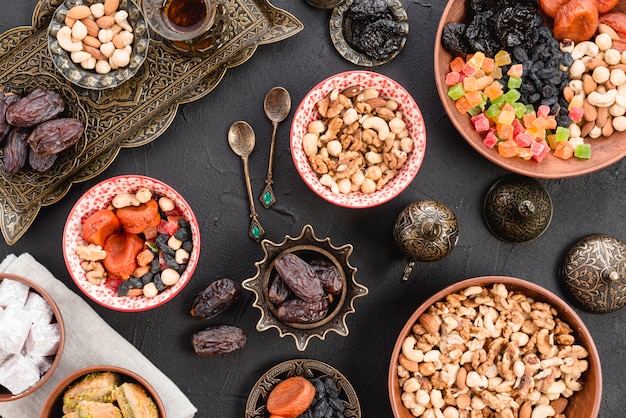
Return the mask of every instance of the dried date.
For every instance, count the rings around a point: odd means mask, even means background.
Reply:
[[[328,292],[334,295],[339,294],[343,288],[343,282],[340,271],[335,265],[325,260],[319,259],[311,261],[310,265],[317,273],[322,285],[324,291]]]
[[[28,160],[30,167],[34,170],[38,172],[43,172],[47,170],[52,167],[57,158],[58,154],[53,154],[46,156],[40,156],[33,151],[32,148],[29,148]]]
[[[306,302],[318,302],[324,297],[324,291],[320,280],[314,269],[306,262],[295,254],[287,253],[277,258],[275,262],[275,266],[278,273],[286,284],[295,295]]]
[[[294,298],[286,301],[279,306],[277,310],[277,316],[282,322],[297,323],[307,323],[316,322],[324,318],[328,312],[328,304],[325,298],[315,302],[307,302],[301,299]]]
[[[277,273],[272,280],[270,285],[268,294],[270,301],[276,305],[279,305],[285,301],[290,295],[290,291],[288,287],[282,279]]]
[[[210,319],[215,317],[233,305],[235,301],[239,299],[241,292],[239,284],[230,279],[224,278],[215,281],[210,284],[201,292],[197,295],[192,305],[191,316],[197,319]]]
[[[9,124],[19,127],[31,127],[53,119],[63,112],[65,108],[65,104],[60,94],[54,91],[42,89],[37,89],[9,107],[6,112],[6,119]]]
[[[29,132],[23,129],[15,128],[10,132],[4,148],[4,154],[3,161],[5,170],[10,173],[15,173],[22,169],[26,162],[28,155],[28,145],[27,140]]]
[[[232,326],[226,325],[222,325],[208,328],[193,335],[192,340],[193,347],[196,354],[202,356],[216,356],[226,354],[244,348],[246,344],[246,336],[242,329]]]
[[[82,123],[78,120],[73,118],[62,118],[52,120],[42,123],[36,127],[28,139],[28,142],[33,150],[40,156],[44,156],[61,152],[67,149],[76,143],[83,133],[84,128]]]
[[[2,142],[11,129],[13,127],[6,121],[6,112],[8,107],[20,100],[20,96],[12,93],[0,93],[0,142]]]

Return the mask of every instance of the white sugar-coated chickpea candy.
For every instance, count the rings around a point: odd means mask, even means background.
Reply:
[[[342,146],[340,141],[336,140],[332,140],[327,143],[327,148],[328,152],[331,156],[336,157],[340,154],[342,150]]]
[[[315,120],[311,122],[310,122],[307,128],[307,129],[309,133],[320,134],[324,132],[325,132],[326,128],[322,120]]]
[[[161,272],[161,279],[164,285],[171,286],[178,282],[180,278],[180,274],[178,272],[171,268],[167,268]]]
[[[179,264],[184,264],[188,262],[189,260],[190,254],[185,250],[181,248],[179,248],[175,253],[175,261]]]
[[[626,131],[626,116],[619,116],[613,118],[613,126],[615,130],[621,132]]]
[[[359,186],[362,184],[365,179],[366,172],[362,169],[361,169],[359,170],[358,170],[352,175],[350,181],[351,179],[352,184]]]
[[[376,184],[372,179],[368,178],[366,178],[361,185],[360,190],[364,193],[372,193],[377,190],[376,189]]]
[[[163,196],[158,201],[160,209],[165,212],[172,211],[175,207],[173,200],[167,197]]]
[[[72,28],[72,37],[76,40],[82,40],[86,37],[88,33],[87,28],[80,20],[77,20],[74,24]]]
[[[106,43],[102,43],[100,47],[100,52],[101,50],[102,54],[108,58],[110,58],[113,54],[116,49],[114,44],[112,42],[108,42]]]
[[[598,67],[593,70],[592,77],[596,83],[600,83],[598,84],[604,83],[609,80],[610,74],[610,70],[606,67],[602,66]]]
[[[167,245],[174,250],[177,250],[181,248],[182,244],[182,242],[173,235],[168,239]]]
[[[622,116],[626,113],[626,109],[623,107],[617,104],[613,104],[609,109],[609,114],[614,117],[621,116]]]
[[[620,63],[622,55],[618,50],[612,49],[608,49],[608,50],[604,52],[604,61],[609,65],[615,65]]]
[[[616,68],[617,69],[613,69],[610,73],[610,77],[609,79],[612,84],[616,86],[619,86],[625,83],[626,83],[626,74],[622,69]]]
[[[97,19],[103,16],[104,16],[104,4],[102,3],[95,3],[90,6],[91,13],[93,17]]]
[[[151,282],[144,285],[142,290],[145,297],[150,298],[152,298],[156,296],[159,292],[154,282]]]
[[[612,41],[611,36],[607,33],[601,33],[595,37],[595,42],[598,47],[600,51],[605,51],[612,47]]]
[[[88,70],[92,70],[95,69],[95,68],[97,61],[95,58],[91,57],[89,59],[85,60],[80,63],[81,67]]]
[[[109,64],[106,60],[98,60],[95,66],[95,69],[97,73],[102,74],[106,74],[110,72],[111,68]]]
[[[576,123],[572,123],[569,125],[569,129],[570,137],[579,137],[581,134],[581,128]]]
[[[346,194],[348,194],[351,190],[352,183],[351,183],[350,179],[346,178],[342,178],[337,181],[337,182],[339,193]]]

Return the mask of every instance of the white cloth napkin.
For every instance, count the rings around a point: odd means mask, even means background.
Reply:
[[[61,360],[50,379],[36,392],[24,398],[8,402],[0,403],[0,414],[3,418],[38,417],[47,396],[61,380],[75,370],[94,365],[111,365],[125,368],[137,372],[153,386],[164,404],[168,418],[192,418],[197,410],[180,389],[139,351],[105,322],[83,299],[58,280],[29,254],[25,253],[17,257],[11,253],[0,264],[0,272],[15,274],[25,277],[41,285],[53,297],[61,312],[65,326],[65,344]]]

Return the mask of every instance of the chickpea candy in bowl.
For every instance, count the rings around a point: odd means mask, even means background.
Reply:
[[[156,179],[135,175],[115,177],[105,180],[88,190],[72,208],[65,225],[63,239],[66,266],[76,284],[89,298],[106,307],[121,311],[140,311],[157,307],[173,298],[189,282],[198,262],[200,247],[200,235],[197,220],[191,208],[181,195],[168,185]]]
[[[386,76],[368,71],[352,71],[335,75],[319,83],[303,98],[294,115],[290,135],[291,151],[295,166],[305,183],[319,196],[336,205],[351,208],[364,208],[379,205],[393,199],[409,186],[419,169],[424,157],[426,142],[425,126],[420,110],[410,94],[400,85]]]
[[[546,289],[521,279],[501,276],[488,276],[464,280],[447,287],[426,300],[410,317],[401,331],[394,347],[388,374],[388,390],[394,416],[398,418],[433,416],[436,409],[446,416],[470,417],[475,414],[505,416],[535,417],[560,416],[583,418],[597,418],[602,396],[602,384],[600,359],[591,335],[578,315],[567,303]]]

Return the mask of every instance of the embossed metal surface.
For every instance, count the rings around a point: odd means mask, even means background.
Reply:
[[[210,93],[220,81],[227,69],[242,64],[252,56],[258,46],[286,39],[303,29],[302,24],[292,15],[271,5],[268,0],[229,0],[228,7],[231,22],[229,41],[206,57],[189,58],[178,53],[153,36],[146,60],[135,76],[116,88],[104,90],[88,90],[73,86],[55,68],[47,48],[47,27],[61,0],[41,0],[34,11],[32,26],[15,28],[0,35],[0,86],[16,73],[35,77],[43,75],[55,78],[58,84],[71,86],[80,97],[81,105],[87,111],[86,145],[71,156],[75,163],[70,167],[57,164],[45,173],[37,173],[27,170],[12,176],[0,169],[0,210],[2,234],[8,244],[14,244],[29,228],[42,206],[53,204],[63,198],[74,183],[88,180],[104,171],[115,159],[121,148],[139,147],[153,141],[166,130],[173,120],[180,104],[194,101]]]
[[[607,313],[620,309],[626,305],[626,242],[612,236],[604,234],[598,234],[585,237],[571,247],[563,259],[561,267],[561,278],[569,291],[581,307],[590,312],[599,313]]]
[[[553,211],[551,199],[547,192],[537,180],[518,175],[507,175],[496,182],[487,193],[484,200],[483,213],[485,221],[492,234],[503,241],[516,244],[529,242],[539,237],[547,228],[551,221]]]
[[[249,395],[246,405],[245,418],[254,418],[267,417],[267,413],[265,405],[269,394],[275,385],[289,377],[298,376],[302,376],[306,378],[331,378],[335,383],[339,390],[339,397],[342,401],[345,407],[343,416],[347,418],[361,418],[361,410],[358,398],[354,389],[345,376],[333,367],[327,364],[317,360],[307,359],[294,359],[279,364],[270,369],[256,382]]]

